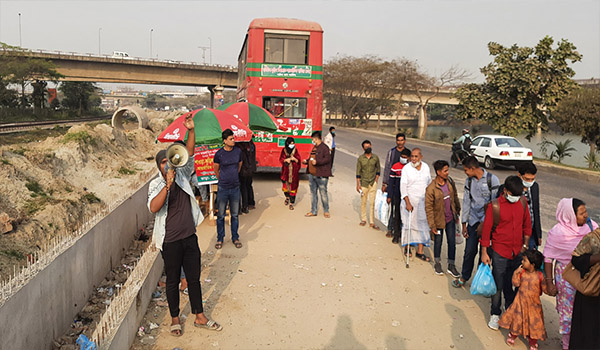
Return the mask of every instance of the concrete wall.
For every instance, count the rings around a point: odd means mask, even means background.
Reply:
[[[0,350],[25,349],[50,349],[53,339],[60,337],[67,331],[75,316],[87,302],[95,286],[99,285],[109,271],[121,260],[123,253],[130,245],[137,230],[150,220],[151,214],[146,207],[148,183],[102,220],[29,282],[0,308]]]
[[[161,255],[158,254],[151,269],[138,293],[137,297],[126,314],[121,324],[119,325],[115,335],[107,344],[103,344],[101,349],[107,348],[113,350],[129,349],[133,343],[140,325],[145,314],[153,293],[156,289],[157,284],[162,274],[164,264]]]

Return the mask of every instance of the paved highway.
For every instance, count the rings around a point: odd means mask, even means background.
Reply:
[[[560,199],[566,197],[573,197],[578,198],[586,202],[589,214],[596,222],[600,222],[600,184],[554,173],[551,169],[538,167],[538,172],[536,180],[540,184],[541,218],[544,235],[556,222],[555,215],[556,207]],[[379,156],[383,167],[387,151],[396,145],[394,136],[386,135],[368,130],[364,130],[336,127],[336,146],[335,171],[355,171],[356,157],[362,152],[361,143],[364,139],[369,139],[373,146],[373,152]],[[406,147],[411,148],[418,147],[422,149],[423,161],[429,164],[433,172],[432,163],[436,160],[441,159],[450,160],[450,147],[419,141],[408,137]],[[450,175],[456,181],[461,199],[466,176],[460,167],[459,169],[451,169]],[[491,171],[503,182],[506,177],[518,173],[512,168],[499,168]],[[347,190],[355,190],[353,187]],[[328,127],[323,129],[328,131]]]

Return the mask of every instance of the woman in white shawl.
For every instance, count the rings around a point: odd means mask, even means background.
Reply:
[[[430,169],[428,165],[422,162],[423,157],[420,149],[416,148],[412,150],[411,159],[411,163],[404,167],[400,183],[402,200],[401,211],[403,225],[402,234],[402,244],[407,250],[407,245],[418,245],[416,256],[425,261],[430,261],[430,258],[423,253],[423,246],[429,246],[430,238],[430,230],[427,219],[425,209],[425,195],[426,189],[431,181]],[[412,219],[409,225],[409,215]]]

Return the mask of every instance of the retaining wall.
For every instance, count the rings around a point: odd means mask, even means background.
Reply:
[[[0,308],[0,350],[25,349],[51,349],[53,339],[60,337],[67,331],[75,316],[85,305],[95,287],[99,285],[115,264],[119,264],[125,250],[130,246],[136,232],[151,219],[152,215],[146,207],[148,187],[148,182],[81,237],[69,248],[35,276]]]

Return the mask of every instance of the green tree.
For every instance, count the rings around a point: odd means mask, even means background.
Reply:
[[[600,88],[579,88],[559,103],[558,108],[552,113],[551,117],[561,129],[564,133],[572,133],[581,137],[581,141],[590,146],[590,154],[595,153],[600,144]]]
[[[546,36],[534,48],[517,46],[505,47],[493,41],[488,44],[489,54],[495,57],[493,62],[480,69],[486,79],[483,84],[468,84],[458,89],[456,96],[460,103],[457,109],[457,117],[464,120],[473,119],[483,120],[498,132],[513,136],[525,132],[529,140],[540,126],[545,131],[548,125],[548,113],[555,109],[559,101],[576,88],[576,83],[571,79],[575,73],[568,65],[580,61],[582,56],[576,51],[576,47],[568,41],[563,39],[553,49],[554,41],[552,37]]]
[[[61,83],[59,89],[64,95],[61,104],[68,109],[77,110],[80,117],[84,111],[88,111],[96,105],[99,105],[99,100],[97,95],[99,88],[94,83],[88,82],[72,82],[66,81]]]
[[[8,88],[7,84],[0,78],[0,106],[7,107],[14,107],[18,106],[18,95],[16,91],[12,89]]]
[[[31,96],[34,108],[39,109],[44,108],[47,97],[47,82],[42,80],[37,80],[31,83],[33,90]]]
[[[547,154],[548,147],[553,146],[554,148],[549,157],[550,161],[556,158],[559,163],[562,163],[562,160],[566,157],[571,157],[572,153],[576,151],[575,147],[570,147],[573,141],[572,139],[568,139],[564,141],[548,140],[544,138],[540,145],[543,153]]]
[[[4,70],[8,72],[8,82],[16,84],[21,87],[21,107],[25,108],[28,104],[27,98],[25,94],[26,87],[36,81],[48,80],[56,82],[62,75],[56,71],[56,66],[51,61],[35,58],[25,58],[17,55],[7,58],[5,62],[5,66]]]

